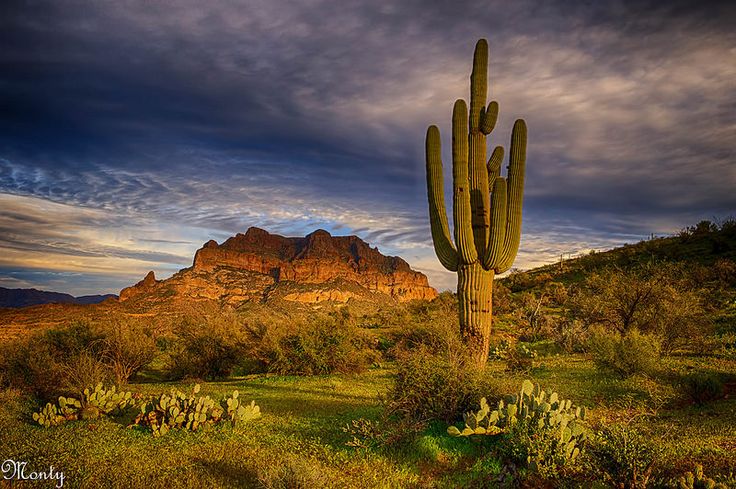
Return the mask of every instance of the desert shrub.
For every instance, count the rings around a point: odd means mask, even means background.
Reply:
[[[263,322],[247,325],[247,350],[254,363],[252,369],[283,374],[308,375],[317,375],[333,373],[357,373],[363,371],[379,359],[376,341],[369,333],[349,322],[342,322],[333,318],[323,317],[310,322],[289,326],[275,322]]]
[[[460,353],[454,352],[441,355],[434,354],[423,347],[416,351],[404,354],[397,361],[397,372],[394,384],[387,394],[385,401],[386,411],[392,415],[419,421],[439,420],[447,422],[456,418],[471,408],[478,398],[483,397],[495,398],[500,397],[497,386],[491,377],[472,366],[472,361]]]
[[[117,384],[120,385],[124,384],[144,367],[152,362],[157,352],[156,341],[154,335],[144,324],[131,320],[124,322],[117,320],[113,320],[106,325],[104,338],[102,340],[102,359],[110,368]]]
[[[642,489],[646,488],[658,455],[657,449],[637,430],[629,426],[616,424],[607,427],[598,432],[588,451],[593,465],[599,476],[615,487],[635,489]]]
[[[349,439],[344,445],[360,449],[377,449],[405,447],[415,440],[424,427],[423,423],[407,418],[393,417],[384,412],[380,418],[376,420],[361,418],[352,421],[341,430],[348,435]]]
[[[109,368],[101,361],[102,335],[87,323],[79,322],[70,325],[54,328],[33,334],[28,337],[6,344],[0,358],[0,367],[8,384],[34,394],[45,400],[52,399],[61,395],[79,395],[86,386],[109,381],[111,377]]]
[[[718,375],[710,372],[695,372],[684,377],[682,384],[685,393],[689,399],[696,404],[701,405],[706,403],[723,397],[724,391],[724,385]]]
[[[695,338],[702,338],[710,329],[701,294],[685,279],[687,275],[681,266],[662,263],[648,263],[629,270],[613,268],[591,274],[575,292],[569,302],[573,317],[580,320],[587,326],[600,326],[623,334],[634,329],[645,333],[658,334],[662,339],[662,348],[665,353],[670,353],[678,349],[689,348]]]
[[[503,314],[510,313],[512,309],[511,290],[498,280],[494,280],[492,294],[492,310],[494,314]]]
[[[643,334],[635,329],[622,334],[615,332],[608,331],[602,328],[595,328],[590,331],[588,346],[590,353],[597,368],[604,371],[610,371],[624,378],[637,374],[651,374],[656,368],[660,353],[660,341],[656,336]]]
[[[245,332],[245,328],[235,315],[224,313],[214,316],[186,316],[174,328],[174,339],[168,347],[168,373],[171,378],[176,379],[186,378],[213,379],[229,377],[245,360],[247,343]]]
[[[405,324],[394,332],[391,336],[393,346],[388,352],[388,358],[393,359],[410,352],[422,349],[434,354],[445,355],[463,348],[456,317],[429,320],[413,324]]]
[[[580,320],[569,317],[564,317],[556,322],[553,334],[553,341],[568,353],[580,353],[585,351],[588,338],[588,331]]]
[[[536,352],[520,342],[512,345],[508,341],[504,340],[490,352],[494,358],[504,361],[506,365],[507,370],[513,372],[529,372],[534,366],[534,361],[538,356]]]

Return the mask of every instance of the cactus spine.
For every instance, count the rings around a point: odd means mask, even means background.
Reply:
[[[496,147],[486,163],[486,139],[495,126],[498,114],[498,104],[492,100],[486,107],[488,60],[488,47],[485,38],[476,43],[471,81],[470,112],[464,100],[457,100],[454,105],[452,121],[453,196],[454,242],[450,235],[444,200],[443,173],[439,128],[433,125],[428,128],[426,139],[426,165],[431,231],[435,250],[439,260],[445,268],[458,273],[458,293],[460,328],[463,338],[477,366],[482,367],[487,362],[492,313],[491,305],[494,274],[506,272],[511,266],[519,248],[525,168],[527,129],[523,119],[516,120],[512,133],[507,178],[501,177],[500,172],[504,151],[501,146]]]

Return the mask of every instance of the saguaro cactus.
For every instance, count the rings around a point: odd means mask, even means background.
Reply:
[[[512,132],[507,179],[499,175],[504,154],[503,147],[497,146],[486,163],[486,139],[496,125],[499,104],[492,100],[486,107],[488,56],[488,45],[484,38],[476,43],[471,79],[470,114],[464,99],[457,100],[454,105],[452,123],[453,201],[454,243],[450,235],[444,201],[443,172],[439,129],[434,124],[428,128],[426,139],[427,181],[431,230],[435,251],[442,265],[449,270],[457,272],[460,328],[464,340],[478,368],[487,362],[492,313],[492,286],[495,273],[503,273],[511,267],[517,252],[520,240],[527,132],[524,120],[516,120]]]

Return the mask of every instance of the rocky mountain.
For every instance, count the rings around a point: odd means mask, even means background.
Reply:
[[[120,294],[120,301],[139,300],[153,300],[172,297],[217,300],[235,306],[249,300],[264,302],[280,300],[313,304],[321,302],[346,302],[351,299],[375,302],[390,300],[402,302],[417,299],[432,299],[437,296],[437,291],[429,286],[426,275],[411,269],[403,259],[384,255],[356,236],[331,236],[327,231],[318,230],[304,237],[283,237],[252,226],[245,234],[237,234],[221,244],[211,240],[196,252],[192,267],[182,270],[167,280],[157,281],[152,271],[136,285],[123,289]]]
[[[76,297],[69,294],[45,291],[34,289],[12,289],[0,287],[0,307],[11,308],[17,308],[35,305],[56,303],[59,304],[97,304],[109,298],[113,298],[117,296],[111,294],[103,295],[92,295]]]

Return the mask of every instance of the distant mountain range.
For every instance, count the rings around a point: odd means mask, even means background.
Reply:
[[[0,287],[0,307],[9,308],[16,308],[44,304],[56,303],[63,304],[78,304],[82,305],[95,304],[99,303],[109,298],[117,298],[115,294],[97,295],[90,295],[75,297],[69,294],[45,291],[34,289],[12,289]]]

